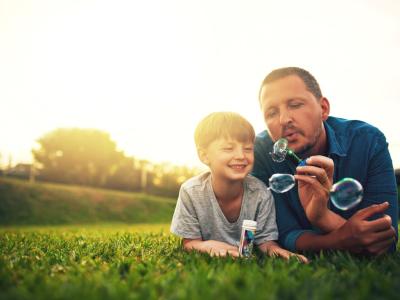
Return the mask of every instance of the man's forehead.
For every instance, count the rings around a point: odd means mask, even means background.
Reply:
[[[266,84],[262,88],[260,96],[260,99],[263,105],[269,104],[273,104],[274,102],[287,101],[298,98],[303,97],[308,97],[312,94],[307,88],[302,79],[295,75],[292,75],[285,77]]]

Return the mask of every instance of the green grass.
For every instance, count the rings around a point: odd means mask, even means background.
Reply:
[[[400,253],[376,258],[362,258],[343,253],[327,253],[311,257],[312,261],[309,265],[300,264],[296,260],[286,261],[259,256],[251,259],[212,258],[206,255],[182,251],[179,240],[168,233],[168,225],[106,225],[81,228],[77,226],[9,228],[0,229],[0,299],[202,299],[376,299],[397,299],[400,285]]]
[[[176,199],[146,195],[142,194],[67,185],[43,183],[36,183],[32,184],[26,181],[4,178],[0,178],[0,225],[51,225],[114,222],[125,223],[162,223],[169,222],[175,207]]]

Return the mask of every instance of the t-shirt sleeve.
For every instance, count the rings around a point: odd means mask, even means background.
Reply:
[[[180,237],[184,238],[193,239],[197,239],[201,238],[201,232],[199,222],[193,204],[192,199],[187,190],[183,187],[181,187],[178,198],[171,224],[170,231],[174,234]]]
[[[255,244],[259,245],[265,242],[273,240],[278,240],[278,231],[276,222],[275,207],[274,200],[272,195],[270,191],[261,183],[262,189],[260,195],[261,199],[258,210],[256,218],[257,224],[257,229],[255,237]]]

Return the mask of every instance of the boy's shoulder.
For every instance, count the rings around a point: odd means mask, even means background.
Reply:
[[[190,178],[184,182],[181,186],[181,189],[186,190],[200,189],[200,190],[205,188],[209,181],[211,176],[211,172],[209,171],[205,171],[195,176]]]
[[[245,181],[247,188],[253,191],[268,191],[268,189],[264,183],[259,179],[250,174],[246,176]]]

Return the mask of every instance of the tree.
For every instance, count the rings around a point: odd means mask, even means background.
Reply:
[[[38,163],[40,170],[40,178],[45,180],[86,185],[101,186],[105,186],[108,178],[113,175],[115,169],[125,158],[123,152],[117,151],[116,144],[111,139],[108,133],[93,129],[65,128],[55,130],[46,134],[38,140],[40,147],[38,150],[32,150],[35,159]]]

